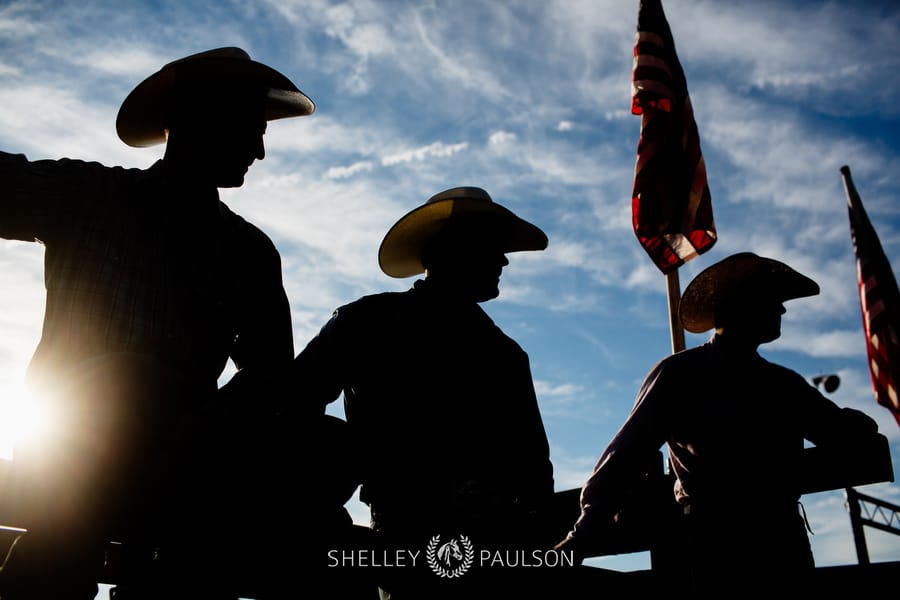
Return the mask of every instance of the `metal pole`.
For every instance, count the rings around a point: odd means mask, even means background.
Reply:
[[[861,516],[861,510],[859,500],[856,491],[852,488],[846,488],[847,507],[850,515],[851,525],[859,565],[869,565],[870,561],[867,549]]]
[[[683,573],[686,567],[683,563],[684,556],[678,550],[676,536],[684,535],[682,531],[677,531],[678,525],[675,515],[668,515],[664,523],[657,523],[657,527],[664,529],[651,546],[651,569],[654,574],[654,586],[664,585],[668,581],[678,577],[678,573]],[[685,350],[685,341],[683,328],[679,316],[679,307],[681,294],[678,268],[666,274],[666,281],[671,341],[673,354]],[[671,458],[667,452],[666,461],[666,474],[672,474],[673,470]],[[655,592],[659,592],[661,588],[655,587]]]
[[[666,279],[668,302],[669,319],[673,354],[685,349],[685,340],[683,327],[679,317],[679,306],[681,294],[678,269],[675,269],[666,275]]]

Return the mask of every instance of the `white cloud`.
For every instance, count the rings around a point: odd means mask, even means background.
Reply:
[[[139,156],[147,155],[148,151],[140,152],[128,148],[116,137],[114,125],[116,107],[85,101],[66,89],[60,89],[48,84],[30,83],[17,85],[15,89],[0,87],[0,102],[6,109],[0,113],[0,139],[5,147],[27,153],[30,159],[68,157],[122,164],[136,165]],[[139,166],[149,166],[148,161]]]
[[[563,448],[551,445],[551,453],[553,457],[555,486],[557,491],[569,490],[581,487],[590,475],[599,455],[595,456],[572,456]]]
[[[19,39],[31,37],[39,33],[41,27],[36,23],[29,19],[27,15],[26,4],[22,2],[12,2],[4,7],[0,7],[0,37],[7,39]]]
[[[361,161],[345,167],[330,167],[326,173],[326,177],[333,179],[341,179],[351,177],[358,173],[371,171],[374,168],[372,162],[368,161]]]
[[[358,2],[354,3],[344,3],[328,8],[325,12],[325,33],[341,40],[352,53],[364,59],[371,55],[388,54],[393,45],[391,36],[384,25],[369,19],[373,18],[377,19],[383,17],[380,11],[371,16],[370,12],[377,6],[367,2]]]
[[[497,131],[490,134],[489,139],[489,143],[493,145],[500,145],[512,142],[516,140],[517,138],[516,134],[514,133],[503,131]]]
[[[388,166],[415,161],[420,161],[434,157],[438,158],[451,156],[468,148],[468,142],[464,142],[448,145],[441,142],[435,142],[426,146],[387,155],[382,158],[382,164]]]
[[[680,11],[668,10],[682,62],[695,69],[685,68],[689,76],[710,63],[709,56],[715,56],[722,73],[727,68],[747,73],[744,83],[796,104],[833,114],[845,114],[850,107],[866,112],[876,107],[896,114],[898,108],[889,105],[898,88],[886,75],[896,69],[898,62],[898,22],[882,15],[876,3],[852,5],[832,3],[790,5],[783,3],[735,5],[728,11],[710,3],[690,3]]]
[[[861,328],[857,330],[850,330],[818,332],[806,330],[786,329],[783,333],[782,338],[772,343],[771,347],[776,350],[790,350],[805,353],[813,357],[855,357],[865,350],[864,335]]]
[[[70,53],[66,57],[72,64],[97,71],[104,74],[120,77],[125,80],[134,80],[135,85],[145,78],[160,69],[165,64],[172,61],[173,57],[166,57],[142,48],[126,46],[112,46],[100,49],[89,48],[84,52]]]

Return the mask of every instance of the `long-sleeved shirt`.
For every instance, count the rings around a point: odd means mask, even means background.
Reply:
[[[374,522],[411,524],[424,519],[424,524],[491,509],[491,502],[507,508],[536,506],[553,495],[553,477],[548,444],[536,398],[528,358],[519,345],[500,330],[478,304],[447,300],[424,280],[407,291],[370,295],[337,309],[331,319],[296,358],[294,379],[301,400],[322,409],[343,392],[347,420],[358,442],[363,475],[360,499],[371,504]]]
[[[768,515],[758,521],[778,523],[768,517],[796,513],[800,462],[806,440],[820,446],[837,443],[848,436],[876,433],[876,422],[859,411],[839,407],[794,371],[763,359],[756,351],[736,348],[717,334],[707,343],[663,359],[647,374],[629,416],[608,445],[582,489],[582,513],[570,536],[587,539],[602,525],[609,522],[620,508],[650,455],[666,443],[676,480],[674,492],[677,501],[701,510],[740,515]]]
[[[240,367],[290,363],[294,355],[290,309],[282,282],[280,256],[268,236],[223,205],[215,188],[200,188],[170,177],[162,160],[147,169],[128,169],[69,159],[28,161],[25,156],[0,152],[0,237],[42,243],[45,248],[46,304],[42,335],[29,368],[29,378],[36,381],[65,374],[84,360],[108,353],[129,352],[151,355],[174,367],[205,389],[213,388],[229,357]]]

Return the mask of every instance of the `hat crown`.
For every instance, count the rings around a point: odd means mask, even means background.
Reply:
[[[474,200],[494,203],[489,194],[483,188],[468,186],[452,188],[436,194],[427,200],[425,204],[431,204],[437,202],[449,200]]]
[[[679,309],[681,321],[685,328],[692,333],[700,333],[715,327],[715,313],[720,305],[735,296],[750,294],[766,294],[782,302],[793,299],[817,295],[820,290],[816,282],[780,261],[748,252],[741,252],[727,257],[705,269],[690,282],[682,294]]]
[[[378,260],[383,272],[392,277],[407,277],[423,272],[422,253],[426,245],[444,230],[450,222],[480,222],[490,226],[490,234],[495,237],[499,248],[503,253],[534,250],[545,250],[548,242],[546,234],[538,227],[519,217],[503,206],[494,202],[483,188],[467,186],[449,189],[434,195],[421,205],[406,214],[392,226],[385,236],[379,249]]]
[[[251,57],[247,52],[238,47],[223,47],[205,51],[175,60],[163,66],[161,70],[178,67],[182,64],[211,59],[230,59],[250,61]]]
[[[137,147],[151,146],[166,141],[167,114],[177,93],[201,102],[208,102],[211,106],[218,102],[222,86],[237,86],[229,89],[261,89],[265,96],[265,117],[267,121],[312,114],[315,109],[314,103],[285,75],[267,65],[252,60],[247,52],[234,45],[204,51],[169,62],[134,88],[124,100],[116,120],[116,127],[120,138],[127,144]]]

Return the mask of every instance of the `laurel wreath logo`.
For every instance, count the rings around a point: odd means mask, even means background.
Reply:
[[[452,547],[453,550],[458,550],[455,538],[451,538],[449,542],[440,545],[440,535],[436,535],[431,538],[426,548],[426,558],[431,569],[438,575],[445,578],[456,578],[461,576],[471,567],[474,556],[474,550],[471,542],[466,536],[461,535],[459,541],[463,551],[460,556],[452,555],[462,561],[454,568],[447,568],[442,562],[450,564],[444,557],[438,556],[445,548]]]

